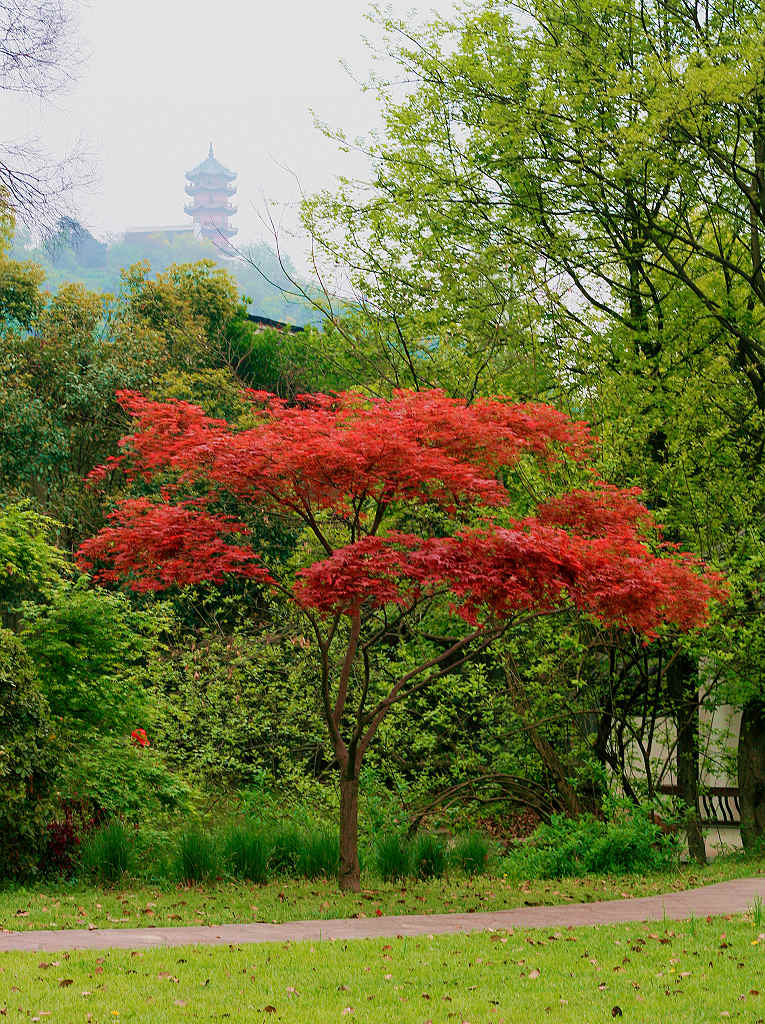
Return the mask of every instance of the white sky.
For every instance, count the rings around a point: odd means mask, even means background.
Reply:
[[[365,18],[367,0],[84,0],[80,13],[80,33],[85,59],[74,88],[46,103],[3,97],[5,139],[34,135],[57,156],[80,138],[91,155],[96,181],[76,202],[82,219],[98,233],[122,231],[126,226],[184,223],[184,172],[205,158],[210,140],[221,163],[238,173],[237,243],[268,237],[259,217],[265,199],[295,207],[299,194],[296,178],[307,193],[332,184],[334,177],[354,167],[313,125],[312,108],[320,119],[345,130],[352,138],[362,134],[376,121],[376,104],[371,94],[364,95],[339,62],[345,61],[358,79],[367,79],[373,61],[361,38],[377,32]],[[416,16],[453,13],[455,0],[420,0]],[[285,248],[301,264],[302,241],[288,236],[296,217],[285,214]],[[412,11],[410,2],[392,4],[395,15]]]

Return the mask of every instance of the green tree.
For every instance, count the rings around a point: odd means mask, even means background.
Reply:
[[[0,875],[5,877],[25,874],[35,868],[46,839],[45,826],[50,819],[54,796],[53,790],[57,779],[57,764],[52,745],[53,733],[46,700],[40,689],[31,660],[17,637],[7,629],[0,628]]]
[[[358,314],[334,319],[363,383],[437,382],[466,397],[498,387],[521,397],[545,397],[599,423],[607,477],[643,486],[670,539],[686,542],[745,578],[762,546],[763,472],[763,300],[760,258],[763,217],[762,9],[759,4],[689,6],[666,0],[645,4],[594,0],[572,7],[532,0],[517,7],[501,0],[489,0],[478,7],[419,29],[383,17],[397,70],[405,69],[408,86],[403,98],[389,81],[378,82],[385,129],[367,145],[375,174],[366,182],[348,181],[305,204],[304,216],[326,268],[338,264],[358,297]],[[700,665],[728,661],[725,647],[683,652],[669,640],[655,666],[673,663],[672,704],[677,721],[685,801],[695,810]],[[738,694],[746,722],[761,720],[763,692],[750,681]],[[704,853],[697,825],[688,834],[698,857]],[[498,310],[514,328],[498,333]],[[744,727],[743,745],[761,732]],[[758,760],[742,749],[741,765]],[[760,616],[756,599],[746,614]]]

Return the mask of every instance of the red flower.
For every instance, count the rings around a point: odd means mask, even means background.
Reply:
[[[136,728],[131,733],[131,740],[136,746],[145,747],[150,745],[145,729],[141,728]]]

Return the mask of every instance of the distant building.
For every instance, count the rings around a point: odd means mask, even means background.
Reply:
[[[184,190],[192,198],[192,202],[185,205],[185,212],[193,218],[194,225],[200,229],[202,236],[224,247],[226,241],[238,232],[231,226],[229,220],[238,210],[229,200],[236,192],[236,186],[232,184],[237,175],[223,166],[214,156],[212,143],[210,143],[209,152],[206,159],[186,174],[187,183]]]
[[[247,320],[256,325],[257,330],[262,331],[268,328],[274,329],[281,333],[299,333],[305,330],[304,326],[292,324],[253,314],[247,314]]]
[[[184,225],[156,226],[144,226],[127,228],[124,235],[124,241],[131,244],[140,244],[149,241],[169,241],[175,238],[192,238],[196,235],[194,225]]]

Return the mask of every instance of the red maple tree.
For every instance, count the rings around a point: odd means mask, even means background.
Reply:
[[[136,420],[136,431],[121,441],[122,452],[106,469],[118,464],[132,477],[163,480],[163,500],[127,499],[116,508],[107,527],[80,547],[79,564],[104,582],[122,582],[136,590],[153,590],[240,575],[279,589],[298,608],[317,651],[319,694],[340,774],[340,885],[357,891],[360,883],[357,844],[358,780],[363,757],[389,709],[486,651],[518,617],[547,614],[569,606],[613,626],[652,635],[665,622],[686,630],[704,624],[710,599],[722,595],[721,580],[692,558],[662,543],[658,527],[636,490],[623,490],[598,482],[537,504],[534,516],[512,517],[512,497],[529,459],[551,480],[562,465],[587,467],[592,441],[588,427],[545,405],[484,398],[469,406],[438,391],[397,392],[388,400],[363,398],[356,394],[301,396],[292,407],[270,394],[251,392],[254,426],[238,431],[185,402],[154,403],[135,393],[120,393],[120,403]],[[245,523],[215,512],[216,502],[234,499],[244,511],[254,508],[289,518],[313,537],[315,561],[286,579],[262,564]],[[391,658],[380,672],[387,653],[420,635],[419,660],[390,679]]]

